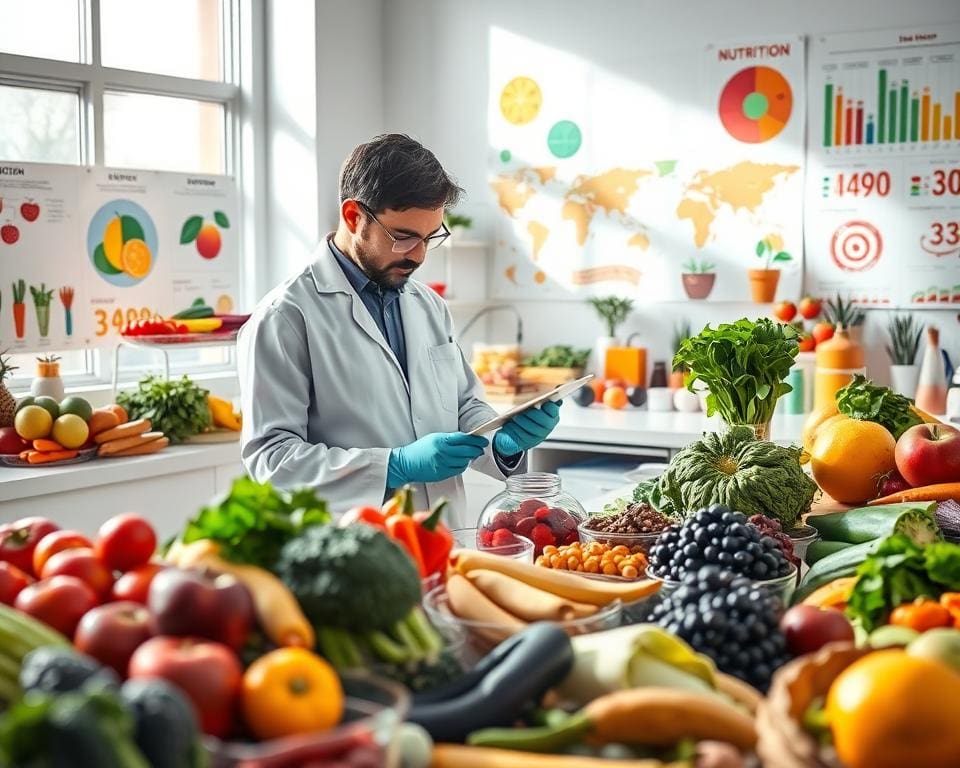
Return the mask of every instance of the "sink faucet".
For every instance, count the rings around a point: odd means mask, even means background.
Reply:
[[[516,342],[518,346],[522,346],[523,330],[523,324],[521,315],[515,306],[508,304],[498,305],[485,307],[468,320],[460,331],[459,336],[465,336],[471,327],[482,317],[490,312],[499,311],[511,311],[516,317],[517,322],[516,331]]]

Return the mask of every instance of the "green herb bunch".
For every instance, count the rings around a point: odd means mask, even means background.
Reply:
[[[836,400],[839,412],[844,415],[857,420],[874,422],[884,427],[897,439],[910,427],[923,423],[921,418],[911,409],[912,403],[908,398],[886,387],[877,385],[861,374],[857,374],[851,382],[837,391]]]
[[[151,420],[153,430],[161,431],[173,442],[180,442],[186,438],[198,434],[211,426],[212,421],[207,399],[209,392],[197,386],[185,375],[179,380],[165,380],[159,377],[147,376],[140,381],[136,390],[119,394],[116,400],[128,413],[131,420],[145,418]]]
[[[702,381],[709,390],[706,402],[708,417],[718,413],[729,424],[753,425],[766,423],[771,419],[778,399],[793,390],[785,381],[798,352],[798,333],[796,328],[763,318],[753,322],[745,318],[729,324],[721,324],[715,329],[708,326],[699,334],[683,341],[673,360],[674,368],[687,366],[686,386],[693,393],[696,381]]]
[[[587,364],[591,349],[576,349],[567,345],[555,345],[543,349],[539,354],[526,358],[523,362],[523,366],[540,367],[573,368],[582,368]]]
[[[617,327],[621,325],[632,310],[634,303],[632,299],[614,296],[590,298],[589,302],[593,307],[607,327],[608,331],[608,336],[612,337],[616,336]]]
[[[886,349],[893,365],[911,365],[915,363],[922,335],[922,327],[912,315],[892,317],[888,325],[888,332],[891,342]]]
[[[461,227],[468,230],[472,225],[473,221],[471,217],[459,214],[450,213],[443,218],[448,229],[452,229],[455,227]]]

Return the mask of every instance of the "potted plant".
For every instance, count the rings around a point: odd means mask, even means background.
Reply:
[[[686,365],[690,369],[684,381],[688,390],[696,392],[696,382],[702,382],[710,392],[706,397],[707,417],[718,413],[728,426],[745,425],[752,427],[759,440],[769,440],[769,427],[778,399],[793,389],[785,380],[794,364],[798,349],[798,333],[796,328],[764,318],[752,321],[745,318],[732,323],[719,325],[715,330],[708,325],[697,335],[683,341],[674,359],[674,366]]]
[[[715,265],[704,260],[692,258],[683,265],[684,271],[681,276],[684,289],[687,295],[691,299],[699,300],[708,298],[713,289],[716,277],[714,271]]]
[[[897,392],[912,400],[915,396],[918,382],[919,370],[916,360],[922,333],[922,327],[911,314],[903,316],[893,316],[888,323],[888,331],[890,342],[886,348],[891,360],[891,376],[892,388]]]
[[[773,303],[780,275],[780,270],[771,268],[771,264],[792,261],[792,256],[787,252],[779,248],[782,244],[778,236],[771,235],[757,242],[755,250],[757,257],[764,260],[764,267],[760,269],[752,269],[748,271],[753,301],[757,303]]]
[[[467,216],[453,213],[448,213],[444,218],[444,222],[453,237],[462,237],[465,232],[472,226],[473,219]]]
[[[674,355],[678,353],[682,344],[691,334],[691,329],[689,321],[683,319],[674,329],[672,344]],[[684,377],[688,369],[685,364],[677,365],[675,363],[669,379],[669,386],[673,389],[682,389],[684,386]]]
[[[598,338],[595,349],[594,367],[602,376],[605,368],[606,350],[613,346],[618,346],[620,342],[616,335],[617,329],[624,321],[632,310],[634,303],[632,299],[612,295],[605,297],[595,297],[588,300],[591,305],[600,317],[609,332],[607,336]]]
[[[36,397],[41,396],[50,396],[59,402],[64,399],[65,394],[63,381],[60,374],[60,357],[55,355],[49,355],[37,358],[37,373],[31,384],[31,394]]]
[[[850,339],[858,343],[863,343],[863,327],[865,320],[865,311],[855,304],[853,300],[845,301],[839,292],[834,299],[828,299],[823,312],[825,319],[836,328],[843,327],[847,332]]]

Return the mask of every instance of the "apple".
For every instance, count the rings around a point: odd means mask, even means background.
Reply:
[[[91,587],[101,601],[109,599],[114,582],[112,573],[96,556],[93,550],[89,548],[70,548],[57,553],[50,557],[44,565],[40,574],[42,579],[48,579],[60,575],[76,577]]]
[[[910,642],[907,648],[907,654],[917,657],[923,657],[946,664],[960,672],[960,630],[952,628],[934,628],[923,633],[918,637]]]
[[[0,454],[5,455],[17,455],[30,445],[17,434],[15,427],[4,427],[0,429]]]
[[[112,599],[118,601],[131,601],[143,605],[147,605],[150,585],[155,575],[168,566],[162,563],[152,562],[122,574],[113,585],[112,594]]]
[[[781,619],[780,627],[785,636],[788,649],[793,655],[798,656],[814,652],[831,642],[843,641],[854,642],[854,630],[842,612],[831,609],[823,609],[807,605],[798,605],[789,609]]]
[[[0,561],[0,603],[12,606],[20,592],[30,584],[33,580],[28,574],[16,566],[8,562]]]
[[[50,520],[42,517],[28,517],[0,527],[0,560],[11,563],[27,574],[36,575],[33,565],[35,551],[43,538],[59,530],[59,526]]]
[[[15,608],[49,625],[71,640],[82,617],[98,604],[97,594],[85,583],[74,576],[56,576],[49,579],[29,585],[18,594],[14,604]]]
[[[192,702],[196,710],[203,732],[221,738],[227,736],[232,728],[240,695],[243,671],[239,660],[232,650],[223,644],[204,641],[193,638],[158,636],[146,641],[132,654],[127,672],[130,679],[147,678],[162,678],[178,687]]]
[[[937,423],[933,424],[914,425],[903,433],[897,443],[895,451],[895,460],[897,468],[904,480],[912,486],[916,487],[934,484],[960,481],[960,430],[950,425]]]
[[[212,575],[200,571],[168,568],[154,575],[149,588],[147,605],[154,615],[158,634],[191,637],[202,637],[222,643],[238,651],[244,646],[253,625],[254,612],[252,599],[246,587],[230,574]]]
[[[21,204],[20,209],[21,216],[28,222],[34,222],[39,216],[40,212],[40,208],[38,204],[32,201],[28,201]]]
[[[782,322],[789,323],[793,320],[797,313],[797,307],[792,301],[779,301],[773,308],[773,313],[776,318]]]
[[[801,301],[799,305],[799,311],[801,316],[805,319],[810,320],[814,319],[820,315],[822,308],[822,300],[806,296]]]
[[[115,670],[121,678],[126,678],[130,659],[137,648],[153,636],[152,616],[147,608],[134,602],[117,602],[96,607],[85,614],[81,620],[74,635],[74,644],[77,649]]]
[[[20,235],[19,229],[14,225],[10,223],[5,223],[0,229],[0,239],[2,239],[4,243],[12,245],[16,243],[19,239]]]

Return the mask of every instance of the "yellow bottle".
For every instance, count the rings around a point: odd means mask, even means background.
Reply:
[[[864,350],[861,345],[849,338],[847,332],[840,325],[832,338],[818,345],[816,349],[816,357],[814,411],[818,411],[835,405],[835,396],[837,391],[852,381],[855,374],[866,374]]]

